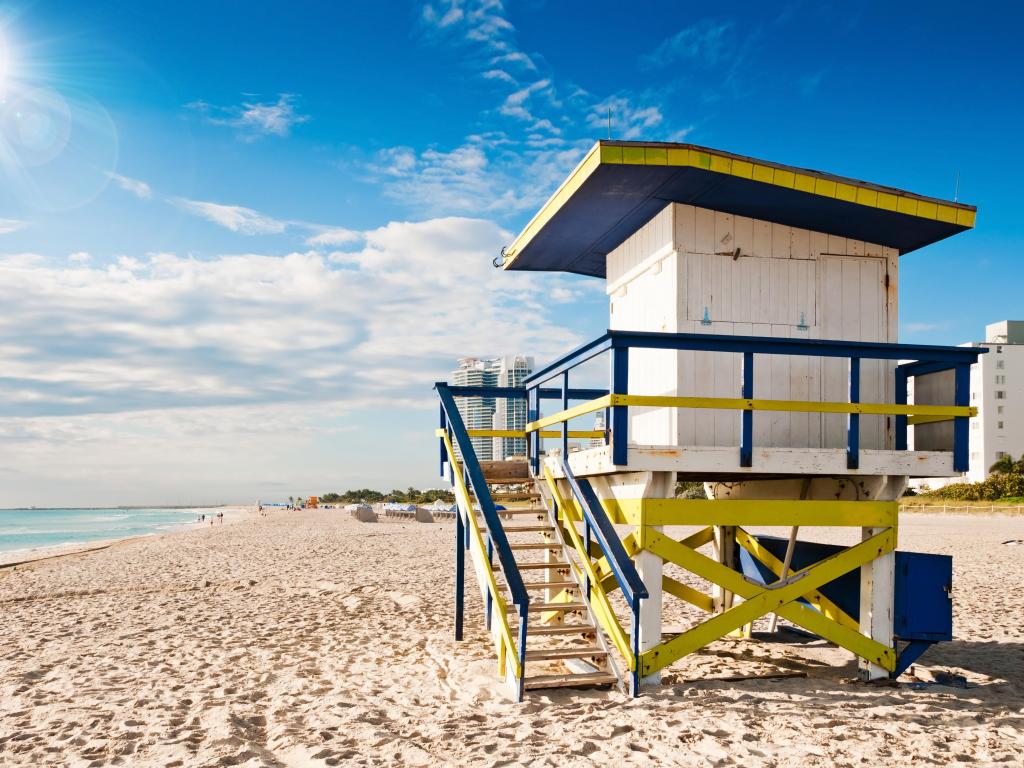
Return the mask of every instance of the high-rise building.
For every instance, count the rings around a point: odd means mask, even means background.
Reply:
[[[458,366],[452,373],[452,383],[456,386],[481,387],[497,386],[500,365],[497,359],[484,359],[468,357],[459,359]],[[467,429],[493,429],[493,419],[496,408],[495,398],[479,396],[455,397],[456,404]],[[494,442],[491,437],[471,437],[470,439],[479,460],[484,461],[494,460],[493,448]]]
[[[456,386],[484,387],[488,386],[521,387],[526,377],[533,371],[534,358],[520,355],[491,358],[460,358],[458,368],[452,372],[452,383]],[[479,396],[455,397],[457,406],[468,429],[493,429],[522,431],[525,427],[527,414],[526,399],[508,399]],[[483,461],[500,460],[517,456],[526,456],[526,441],[522,438],[472,437],[471,441],[478,458]]]
[[[960,346],[984,346],[990,351],[981,356],[970,372],[970,405],[978,408],[978,415],[970,420],[969,447],[969,470],[960,478],[928,478],[911,482],[916,486],[928,485],[932,489],[951,482],[980,482],[988,476],[990,467],[1003,456],[1018,458],[1024,453],[1024,321],[1003,320],[986,326],[985,342],[969,342]],[[914,428],[915,442],[920,430],[949,438],[952,433],[951,421]],[[932,376],[946,376],[945,389],[952,392],[952,371]]]
[[[492,423],[493,429],[523,431],[527,422],[527,404],[525,399],[497,399]],[[526,356],[517,355],[498,358],[498,387],[522,387],[525,379],[533,372],[534,358]],[[492,454],[495,460],[509,459],[515,457],[524,457],[526,453],[526,440],[522,438],[493,437]]]

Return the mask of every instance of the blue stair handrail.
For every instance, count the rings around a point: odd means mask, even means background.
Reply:
[[[462,457],[470,487],[479,502],[491,544],[498,559],[514,604],[518,607],[521,616],[525,616],[529,601],[527,591],[496,509],[463,419],[447,384],[438,381],[434,386],[440,400],[450,434]],[[521,635],[525,633],[526,623],[524,619],[521,623]],[[520,651],[522,655],[525,638],[521,637]]]
[[[576,479],[570,467],[567,457],[562,456],[561,467],[564,475],[574,495],[579,502],[585,520],[589,525],[603,554],[607,559],[618,584],[629,604],[649,597],[649,593],[626,550],[591,485],[587,479]]]
[[[573,495],[579,504],[587,530],[587,545],[589,548],[589,535],[593,534],[600,550],[608,562],[614,576],[630,608],[632,619],[631,625],[632,651],[636,662],[633,667],[630,689],[633,696],[639,695],[639,677],[640,659],[639,638],[640,601],[649,597],[649,592],[608,517],[589,480],[576,478],[569,465],[568,456],[562,455],[561,468]],[[589,583],[586,598],[590,600]]]
[[[462,462],[469,486],[479,504],[487,534],[487,557],[497,555],[514,605],[519,616],[519,644],[516,650],[519,657],[519,670],[525,669],[526,659],[526,618],[529,607],[529,598],[511,547],[489,489],[464,421],[449,386],[443,382],[435,382],[434,387],[441,404],[442,427],[448,431],[462,456]],[[462,589],[461,584],[462,562],[457,564],[456,629],[456,639],[462,639]],[[522,700],[523,682],[521,676],[518,681],[518,699]],[[486,619],[488,630],[490,621],[490,603],[488,594]],[[474,513],[470,508],[466,514]]]

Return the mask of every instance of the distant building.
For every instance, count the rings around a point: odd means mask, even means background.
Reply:
[[[970,370],[970,404],[978,408],[978,416],[970,420],[969,447],[969,471],[959,478],[920,479],[912,484],[917,486],[924,485],[935,488],[950,482],[980,482],[988,476],[989,467],[1004,455],[1019,458],[1024,452],[1024,321],[1003,320],[986,326],[985,342],[969,342],[960,346],[983,346],[989,349]],[[915,427],[915,433],[926,428],[937,433],[939,429],[952,430],[948,423]]]
[[[598,411],[595,415],[593,430],[598,431],[606,431],[606,424],[605,413],[602,411]],[[600,447],[605,445],[605,437],[595,437],[590,439],[590,447]]]
[[[452,385],[457,386],[482,387],[497,386],[500,365],[497,359],[483,359],[468,357],[459,359],[458,366],[452,373]],[[467,429],[493,429],[493,420],[496,409],[496,402],[494,397],[471,396],[471,397],[455,397],[456,404]],[[494,460],[493,439],[488,437],[471,437],[471,442],[479,460],[485,461]]]
[[[519,387],[532,372],[534,364],[533,357],[515,355],[510,356],[487,358],[461,358],[458,362],[458,368],[452,372],[452,384],[456,386],[486,387],[490,386]],[[508,400],[481,396],[455,397],[457,406],[468,429],[480,429],[523,430],[526,424],[527,410],[525,400]],[[471,441],[478,458],[483,461],[498,460],[525,455],[527,442],[522,438],[471,437]]]
[[[527,422],[527,404],[525,399],[497,399],[492,423],[493,429],[523,431]],[[525,356],[517,355],[499,358],[498,387],[522,387],[525,379],[533,372],[534,358]],[[497,438],[493,438],[492,454],[495,460],[509,459],[515,457],[526,457],[526,438]]]

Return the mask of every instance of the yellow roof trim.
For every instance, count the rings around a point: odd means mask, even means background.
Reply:
[[[690,167],[788,188],[824,197],[841,200],[871,208],[893,211],[921,218],[951,223],[970,228],[975,224],[976,210],[973,206],[919,195],[896,189],[812,170],[796,168],[693,145],[637,142],[614,142],[598,141],[569,176],[533,218],[506,251],[503,266],[508,268],[522,249],[601,164],[657,165],[675,167]]]

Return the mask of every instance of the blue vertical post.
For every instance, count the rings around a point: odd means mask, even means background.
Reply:
[[[447,460],[446,449],[444,439],[439,437],[439,448],[440,464],[439,475],[445,477],[445,465]],[[447,430],[447,421],[443,403],[439,403],[439,427],[443,430]]]
[[[464,549],[469,550],[471,544],[469,520],[465,520],[463,525],[464,539]],[[468,472],[464,466],[463,471],[463,483],[467,489],[470,487],[470,482]],[[475,514],[475,513],[472,507],[472,500],[471,497],[469,500],[471,507],[467,510],[466,514]]]
[[[640,599],[634,599],[631,606],[632,612],[632,648],[635,661],[634,668],[631,675],[630,695],[635,698],[639,696],[640,666],[640,640],[639,636],[640,632]]]
[[[455,559],[456,563],[455,586],[455,640],[460,642],[463,638],[464,592],[464,569],[465,565],[464,530],[464,524],[461,511],[456,507],[456,536]]]
[[[488,631],[491,629],[492,619],[492,614],[493,596],[490,589],[486,589],[485,626]],[[487,560],[489,565],[493,563],[493,542],[488,534],[487,547]]]
[[[527,442],[529,462],[532,474],[535,476],[539,476],[539,457],[540,439],[539,430],[529,433]],[[539,387],[531,387],[527,393],[527,423],[535,421],[539,418]]]
[[[584,533],[585,555],[590,561],[591,535],[591,531],[589,519],[584,515]],[[587,601],[590,601],[592,584],[590,579],[589,572],[586,572],[584,588]]]
[[[906,451],[908,443],[908,420],[906,415],[896,415],[895,420],[894,447],[896,451]],[[897,366],[895,370],[895,396],[894,400],[897,405],[907,405],[908,399],[908,377],[906,371]]]
[[[621,466],[628,464],[628,408],[620,405],[612,408],[611,436],[612,440],[612,461],[614,465]],[[628,394],[628,347],[613,347],[611,351],[610,372],[610,384],[609,391],[613,394]]]
[[[965,472],[969,470],[969,418],[965,416],[954,418],[953,470],[959,472]],[[955,398],[954,405],[959,406],[970,406],[970,363],[958,363],[955,368]]]
[[[741,414],[740,467],[752,467],[752,426],[753,410],[742,410]],[[742,385],[742,397],[748,400],[753,398],[753,352],[743,352],[742,374],[743,378]]]
[[[569,399],[569,372],[565,371],[562,376],[562,393],[561,402],[563,411],[568,409]],[[568,435],[569,427],[568,420],[562,422],[562,435],[561,439],[562,447],[562,455],[568,457]]]
[[[847,446],[847,469],[859,469],[859,436],[860,414],[850,413],[847,418],[848,441]],[[852,357],[849,360],[849,400],[851,404],[860,402],[860,358]]]

